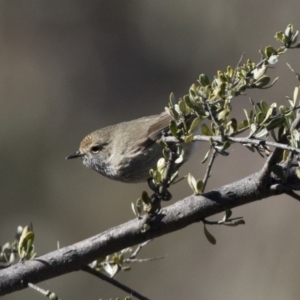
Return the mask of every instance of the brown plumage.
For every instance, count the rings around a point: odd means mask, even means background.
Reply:
[[[115,180],[126,182],[137,182],[146,181],[149,176],[149,169],[155,167],[158,160],[162,155],[162,148],[155,142],[161,137],[162,131],[168,128],[171,117],[165,112],[160,114],[141,118],[128,122],[124,122],[97,130],[93,132],[84,138],[81,143],[78,151],[66,158],[69,159],[82,156],[83,164],[105,176]]]

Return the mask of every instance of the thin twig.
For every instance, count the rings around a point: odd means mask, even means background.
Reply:
[[[173,182],[172,181],[172,185],[174,185],[178,183],[186,178],[184,175],[183,177],[182,177],[177,180]]]
[[[236,143],[245,144],[249,144],[258,146],[263,145],[269,146],[282,149],[283,150],[294,151],[298,153],[300,153],[300,149],[298,148],[292,147],[288,145],[282,143],[278,143],[264,140],[256,139],[245,137],[239,137],[225,136],[225,140]],[[209,136],[195,135],[193,141],[199,141],[212,142],[210,141],[218,142],[222,142],[222,137],[220,136]],[[180,141],[173,137],[166,137],[162,139],[167,142],[180,142]]]
[[[300,201],[300,195],[297,194],[293,191],[287,191],[284,193],[298,201]]]
[[[260,172],[260,173],[259,177],[262,184],[266,182],[269,178],[272,171],[272,167],[276,164],[282,159],[282,155],[283,151],[282,149],[277,147],[274,151],[267,159],[265,163]]]
[[[29,287],[35,290],[45,296],[49,298],[50,298],[51,295],[51,298],[54,294],[55,296],[55,294],[49,291],[50,290],[45,290],[32,283],[27,283],[28,287]],[[56,296],[56,299],[58,300],[60,299]]]
[[[163,256],[159,256],[161,257],[154,257],[150,258],[138,259],[134,258],[132,259],[130,258],[124,259],[124,263],[141,263],[157,260],[164,259],[165,257]]]
[[[158,260],[165,258],[164,256],[160,256],[160,257],[141,258],[125,258],[123,261],[124,265],[126,262],[127,264],[134,263],[141,263],[153,261]],[[107,260],[109,261],[106,261],[106,263],[111,264],[115,264],[115,261],[111,260]]]
[[[202,192],[206,191],[205,190],[206,185],[208,180],[210,176],[212,166],[215,159],[217,155],[217,151],[214,149],[208,164],[207,168],[203,181],[203,188]]]
[[[300,191],[300,185],[298,184],[274,184],[270,186],[270,190],[278,191],[283,192],[295,190]]]
[[[300,125],[300,109],[298,109],[296,114],[296,118],[295,119],[291,125],[290,129],[290,133],[293,129],[299,129]]]
[[[175,162],[178,156],[177,155],[171,148],[173,148],[174,147],[169,147],[169,157],[167,162],[166,163],[166,169],[164,173],[164,176],[161,182],[161,185],[156,185],[155,183],[152,187],[151,180],[147,182],[149,186],[154,192],[151,196],[151,210],[147,212],[151,214],[156,212],[160,210],[161,206],[161,202],[162,200],[166,201],[171,200],[172,196],[168,190],[169,184],[170,186],[170,181],[173,170],[174,170]]]
[[[209,221],[205,219],[202,219],[204,220],[200,220],[205,224],[212,225],[222,225],[218,222],[220,221]]]
[[[210,104],[207,100],[205,103],[205,104],[209,112],[211,118],[213,122],[219,130],[222,138],[222,140],[223,142],[225,137],[224,134],[223,127],[219,125],[219,124],[216,119],[215,119],[213,114],[211,110]]]
[[[148,244],[148,243],[152,241],[153,240],[149,240],[143,243],[139,244],[130,256],[130,259],[134,259],[137,255],[142,249],[142,248]]]
[[[241,64],[245,53],[243,52],[240,58],[234,71],[234,73],[232,77],[231,84],[233,84],[236,76],[237,71]]]
[[[274,184],[270,186],[270,190],[278,191],[283,192],[289,191],[292,189],[283,184]]]
[[[213,221],[209,221],[205,219],[204,219],[201,221],[205,224],[212,225],[222,225],[226,224],[225,225],[233,221],[243,220],[242,219],[244,218],[242,217],[236,217],[234,218],[230,218],[226,220]]]
[[[135,297],[138,299],[143,300],[148,300],[150,299],[142,295],[130,288],[112,278],[109,277],[102,273],[95,270],[89,266],[85,266],[82,270],[99,278],[102,280],[107,282],[118,288]]]
[[[166,171],[164,175],[164,177],[162,181],[162,185],[159,190],[159,193],[162,195],[166,192],[168,187],[172,172],[173,172],[174,167],[177,156],[175,152],[170,149],[170,151],[169,158],[167,162]]]
[[[268,178],[272,170],[272,166],[273,166],[279,162],[282,158],[283,150],[285,150],[283,146],[287,143],[287,136],[291,131],[295,129],[299,129],[300,125],[300,110],[297,110],[297,114],[295,119],[292,123],[289,130],[286,134],[282,136],[280,142],[278,146],[274,146],[276,147],[273,153],[269,156],[262,169],[259,176],[262,181],[262,182],[269,179]],[[299,153],[300,149],[287,146],[293,149],[285,149],[290,151]],[[275,143],[273,144],[277,144],[279,143]]]

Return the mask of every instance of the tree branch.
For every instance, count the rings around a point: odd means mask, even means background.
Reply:
[[[271,189],[269,185],[262,187],[260,180],[259,172],[235,182],[221,187],[201,195],[192,195],[183,199],[166,208],[163,208],[160,213],[154,215],[150,220],[150,229],[144,233],[142,229],[143,222],[138,219],[132,220],[92,237],[72,245],[54,251],[29,261],[22,262],[0,271],[0,295],[4,295],[8,293],[26,288],[29,282],[36,283],[71,272],[80,270],[99,257],[103,257],[126,248],[169,233],[183,228],[220,212],[258,200],[283,193],[281,190]],[[294,167],[286,170],[287,174],[286,176],[287,180],[290,184],[300,184]],[[274,184],[279,183],[276,178],[271,178]]]
[[[100,272],[98,272],[89,266],[85,266],[82,270],[99,278],[102,280],[107,282],[131,295],[136,298],[142,300],[149,300],[148,298],[140,294],[134,290],[117,281],[113,278],[111,278]]]
[[[205,191],[206,185],[209,178],[211,174],[211,172],[212,166],[217,155],[217,151],[214,149],[209,162],[207,168],[203,181],[203,191]]]

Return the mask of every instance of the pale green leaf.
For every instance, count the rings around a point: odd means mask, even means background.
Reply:
[[[212,133],[210,129],[206,124],[202,124],[201,127],[201,133],[206,136],[212,136]]]
[[[195,134],[190,133],[192,134],[190,134],[186,136],[185,135],[184,141],[185,143],[189,143],[193,141],[194,135]]]
[[[201,162],[201,163],[205,163],[207,161],[210,151],[211,150],[208,150],[203,159]]]
[[[188,132],[191,133],[193,132],[196,127],[197,127],[200,122],[200,118],[198,117],[196,117],[193,121]]]

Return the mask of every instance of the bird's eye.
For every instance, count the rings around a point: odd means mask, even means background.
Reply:
[[[100,152],[101,148],[101,146],[97,145],[93,146],[92,145],[91,149],[90,149],[93,154],[96,154]]]

